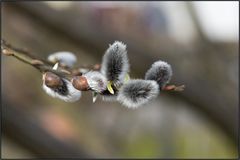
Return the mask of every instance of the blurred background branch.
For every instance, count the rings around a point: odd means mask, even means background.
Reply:
[[[40,158],[48,157],[50,158],[54,157],[55,158],[70,158],[83,157],[87,158],[92,157],[87,154],[87,152],[81,149],[77,148],[76,144],[72,143],[74,142],[68,143],[63,143],[52,136],[47,132],[44,130],[39,126],[35,124],[34,123],[34,117],[28,115],[20,110],[15,108],[11,106],[11,102],[6,104],[2,104],[8,106],[8,108],[4,110],[3,118],[4,124],[4,135],[6,135],[16,141],[29,150],[35,154]],[[16,134],[16,130],[17,128],[18,132]],[[40,138],[38,137],[44,137],[44,139]]]

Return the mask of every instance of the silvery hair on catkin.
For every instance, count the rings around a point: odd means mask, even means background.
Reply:
[[[103,56],[100,71],[96,71],[100,68],[98,67],[93,70],[89,69],[81,70],[85,68],[78,68],[78,71],[81,72],[81,76],[77,75],[78,76],[73,75],[71,82],[65,77],[61,77],[53,74],[47,73],[43,75],[43,88],[50,96],[58,98],[68,102],[74,102],[81,98],[81,91],[92,90],[93,102],[95,102],[99,94],[104,101],[117,101],[128,108],[136,108],[147,103],[158,96],[161,90],[180,90],[176,86],[170,87],[165,87],[171,79],[172,75],[172,70],[171,65],[166,62],[160,60],[153,63],[150,67],[145,74],[145,79],[130,79],[129,72],[129,62],[126,46],[123,42],[115,41],[114,43],[109,45]],[[53,70],[57,70],[58,64],[62,67],[73,67],[76,61],[76,57],[73,53],[69,52],[57,52],[52,54],[48,57],[48,61],[55,63]]]
[[[63,81],[63,85],[56,88],[51,88],[47,86],[46,85],[43,81],[43,83],[42,87],[45,92],[49,95],[55,98],[58,98],[65,101],[66,102],[74,102],[80,99],[81,95],[81,91],[77,90],[72,86],[71,82],[70,82],[66,79],[63,78],[62,81]]]
[[[104,75],[97,71],[90,71],[86,73],[82,75],[82,76],[86,77],[89,87],[94,91],[98,93],[100,93],[104,91],[105,89],[106,91],[107,84],[107,80]]]
[[[125,76],[129,71],[129,63],[127,55],[126,45],[119,41],[115,41],[112,45],[110,45],[108,49],[106,51],[103,57],[101,68],[101,73],[106,76],[107,80],[113,82],[114,85],[117,86],[123,84]]]
[[[170,65],[166,62],[159,60],[152,64],[151,68],[146,72],[145,77],[146,80],[153,80],[157,82],[159,86],[160,90],[161,89],[171,80],[172,74],[172,69]]]
[[[159,87],[156,81],[148,80],[137,79],[133,80],[130,80],[121,87],[118,94],[117,100],[125,106],[129,108],[137,108],[137,107],[146,103],[150,100],[158,96],[159,92]]]
[[[55,63],[59,61],[60,63],[65,65],[69,67],[73,67],[76,62],[77,62],[77,58],[74,53],[66,51],[58,51],[60,52],[56,52],[49,55],[47,59],[48,59],[48,61]]]

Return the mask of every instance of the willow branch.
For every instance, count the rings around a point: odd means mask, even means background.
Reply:
[[[80,70],[79,72],[79,68],[90,69],[94,70],[98,70],[102,67],[101,66],[100,64],[90,65],[85,65],[81,67],[72,68],[70,69],[65,66],[61,66],[61,64],[57,70],[52,69],[54,63],[38,58],[25,50],[17,48],[11,45],[5,41],[3,40],[1,40],[1,53],[7,56],[12,56],[23,62],[32,66],[41,72],[41,73],[50,72],[54,73],[62,77],[64,77],[70,80],[73,76],[80,75],[82,74]],[[168,91],[183,91],[185,87],[184,85],[179,86],[171,85],[167,85],[161,90]]]
[[[32,66],[38,70],[42,73],[49,72],[47,71],[52,72],[60,76],[69,77],[70,77],[77,74],[81,74],[78,70],[77,72],[77,68],[73,69],[69,69],[65,67],[60,66],[58,70],[53,70],[52,68],[54,64],[50,62],[36,57],[30,53],[22,49],[21,49],[14,47],[5,41],[3,40],[1,40],[1,53],[4,55],[8,56],[12,56],[23,62]],[[89,66],[83,66],[83,68],[85,68],[89,69],[89,68],[97,70],[100,68],[99,64],[97,64],[93,66],[87,65]]]

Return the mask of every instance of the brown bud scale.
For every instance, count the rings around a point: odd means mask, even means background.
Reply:
[[[51,88],[55,88],[63,85],[63,81],[62,80],[59,76],[51,72],[46,72],[43,77],[44,82],[46,85],[47,86]]]
[[[89,90],[89,87],[86,77],[82,76],[75,76],[74,78],[73,76],[72,83],[72,84],[74,87],[75,88],[81,91],[85,91]]]

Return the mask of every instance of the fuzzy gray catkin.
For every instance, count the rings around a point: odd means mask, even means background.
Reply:
[[[82,75],[82,76],[86,77],[88,84],[91,89],[92,90],[98,93],[100,93],[106,90],[107,86],[107,80],[104,75],[97,71],[90,71],[86,73]]]
[[[58,98],[67,102],[74,102],[80,99],[81,95],[81,91],[76,90],[72,85],[71,82],[66,79],[63,78],[62,81],[63,81],[63,85],[55,88],[51,88],[46,85],[44,81],[43,80],[43,84],[42,86],[45,92],[49,95],[55,98]]]
[[[112,94],[107,90],[106,89],[103,93],[102,91],[102,95],[100,96],[102,96],[102,100],[105,101],[110,102],[117,101],[118,90],[113,86],[114,94]]]
[[[172,69],[170,65],[166,62],[159,60],[152,64],[151,68],[146,72],[145,77],[146,80],[153,80],[157,82],[159,86],[160,90],[161,89],[171,80],[172,74]]]
[[[103,57],[101,68],[101,72],[107,79],[107,80],[112,82],[114,86],[119,86],[123,84],[125,76],[129,71],[129,63],[127,55],[126,45],[121,42],[117,41],[116,41],[111,45],[109,47]]]
[[[73,66],[77,61],[77,57],[72,52],[64,51],[58,51],[60,52],[56,52],[49,55],[47,59],[49,59],[47,60],[54,63],[59,62],[61,64],[65,65],[69,67],[73,67]]]
[[[129,108],[136,108],[146,103],[154,98],[158,96],[159,92],[159,87],[156,81],[148,80],[136,79],[134,80],[130,80],[121,87],[118,94],[117,100],[125,106]]]

